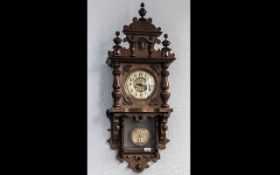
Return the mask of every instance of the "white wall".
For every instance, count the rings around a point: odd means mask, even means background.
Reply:
[[[140,175],[190,175],[190,112],[189,108],[190,104],[190,1],[188,0],[88,0],[88,175],[129,175],[136,174],[132,170],[127,168],[127,162],[121,163],[116,159],[116,151],[112,150],[106,141],[111,134],[106,130],[111,127],[109,121],[105,114],[106,109],[112,106],[112,99],[111,95],[112,89],[112,70],[105,63],[107,56],[107,51],[112,48],[114,35],[116,30],[122,31],[123,25],[131,23],[134,16],[139,17],[138,12],[141,2],[145,2],[145,8],[147,11],[146,17],[151,17],[154,24],[162,29],[163,33],[168,33],[171,44],[170,46],[175,54],[177,59],[169,68],[170,74],[169,78],[171,95],[169,103],[174,109],[168,124],[169,128],[168,137],[170,140],[165,150],[160,150],[161,158],[157,163],[150,163],[150,168],[144,170]]]

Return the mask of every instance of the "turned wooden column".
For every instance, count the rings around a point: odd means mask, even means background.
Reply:
[[[114,100],[113,108],[114,107],[120,107],[120,97],[121,99],[120,84],[119,80],[120,72],[121,74],[119,67],[120,69],[120,64],[118,62],[114,62],[112,65],[113,69],[113,89],[112,96]]]
[[[162,77],[162,82],[161,87],[162,89],[161,96],[163,103],[161,107],[165,108],[169,108],[170,105],[167,103],[170,96],[170,92],[168,91],[169,87],[168,79],[169,73],[169,71],[167,70],[169,66],[168,64],[163,64],[161,65],[162,69],[162,73],[161,71]]]
[[[168,128],[167,124],[169,116],[170,116],[170,113],[163,113],[161,117],[160,128],[160,133],[159,142],[158,146],[159,144],[159,149],[165,149],[165,146],[169,141],[166,136],[166,131],[167,133]]]
[[[120,134],[120,115],[117,115],[113,113],[109,113],[108,109],[107,111],[107,117],[110,119],[111,123],[111,130],[110,128],[111,133],[111,137],[107,140],[109,144],[110,144],[112,149],[118,149],[119,147],[120,142],[119,138]]]

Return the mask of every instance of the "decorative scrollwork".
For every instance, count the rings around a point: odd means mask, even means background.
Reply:
[[[159,156],[158,150],[152,155],[124,155],[120,152],[119,152],[117,157],[121,162],[126,161],[128,163],[128,167],[135,171],[136,172],[142,172],[145,168],[149,168],[149,166],[148,162],[153,161],[155,162],[160,159],[160,154]]]
[[[132,66],[133,65],[127,65],[123,67],[123,71],[122,74],[126,73],[124,72],[129,72],[129,71]]]
[[[131,100],[128,96],[123,96],[123,104],[126,105],[132,105],[133,104]]]
[[[148,104],[152,106],[155,106],[160,104],[159,100],[157,99],[159,98],[154,98],[150,100]]]
[[[151,67],[153,72],[156,73],[159,77],[160,73],[159,69],[160,69],[158,65],[152,64],[149,66]]]

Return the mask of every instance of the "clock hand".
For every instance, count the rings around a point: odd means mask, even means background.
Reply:
[[[143,87],[145,85],[141,83],[139,83],[135,85],[137,85]]]

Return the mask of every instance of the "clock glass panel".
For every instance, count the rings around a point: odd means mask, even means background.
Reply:
[[[149,73],[145,71],[141,70],[138,70],[131,73],[126,80],[125,85],[126,92],[130,94],[137,99],[143,100],[146,99],[151,96],[154,91],[155,87],[155,80],[153,76]]]
[[[131,117],[124,117],[122,120],[122,125],[124,126],[122,132],[123,133],[122,138],[122,147],[125,152],[154,152],[156,147],[157,133],[156,135],[157,129],[155,128],[156,126],[156,121],[155,117],[151,118],[149,118],[146,120],[141,122],[137,122]]]

